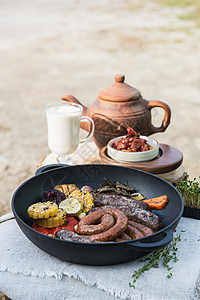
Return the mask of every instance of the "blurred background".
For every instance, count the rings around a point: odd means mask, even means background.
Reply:
[[[159,0],[155,1],[141,0],[107,0],[95,1],[61,0],[57,1],[49,0],[36,0],[32,1],[24,0],[0,0],[0,125],[0,215],[10,211],[10,206],[12,195],[17,187],[24,181],[34,175],[38,161],[44,155],[48,154],[45,106],[48,102],[56,101],[66,94],[71,94],[78,98],[83,104],[88,105],[95,101],[98,91],[114,82],[114,75],[118,73],[125,74],[127,83],[140,90],[144,98],[164,101],[169,105],[172,111],[171,123],[165,132],[153,136],[160,142],[174,146],[181,150],[184,156],[184,168],[192,178],[200,176],[200,125],[200,4],[199,0]],[[160,125],[162,118],[162,111],[155,109],[152,113],[154,125]]]

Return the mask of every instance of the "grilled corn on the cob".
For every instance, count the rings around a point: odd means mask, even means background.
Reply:
[[[59,210],[58,208],[58,214],[56,216],[45,219],[39,219],[36,221],[37,225],[42,227],[49,228],[57,227],[64,224],[66,219],[66,214],[64,210],[60,208]]]
[[[28,208],[27,212],[29,216],[30,217],[34,219],[41,219],[45,218],[54,217],[58,212],[58,206],[57,204],[50,201],[46,201],[48,202],[39,202],[32,205]]]
[[[87,213],[94,205],[94,203],[92,194],[86,191],[85,191],[76,190],[71,193],[70,197],[72,197],[82,202],[83,202],[83,212]]]

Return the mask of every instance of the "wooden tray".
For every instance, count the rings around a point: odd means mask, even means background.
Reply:
[[[182,163],[183,159],[183,155],[181,151],[174,147],[169,145],[163,144],[159,144],[159,156],[154,159],[150,161],[137,163],[129,163],[116,161],[109,156],[107,152],[107,146],[103,147],[100,151],[100,157],[104,164],[118,165],[123,166],[130,167],[142,170],[155,174],[161,174],[169,172],[174,170],[178,168]]]

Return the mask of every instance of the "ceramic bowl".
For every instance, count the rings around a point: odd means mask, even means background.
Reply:
[[[129,152],[117,150],[113,148],[112,149],[112,144],[116,141],[120,140],[122,137],[126,137],[124,136],[120,136],[109,141],[109,142],[107,145],[107,151],[109,156],[115,160],[121,162],[142,162],[149,161],[157,157],[159,153],[159,146],[158,142],[154,139],[146,136],[141,136],[143,135],[139,136],[143,139],[146,139],[148,144],[153,147],[152,149],[147,151],[141,152]]]

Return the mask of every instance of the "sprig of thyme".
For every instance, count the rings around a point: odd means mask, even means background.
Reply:
[[[175,262],[179,261],[176,254],[178,249],[177,247],[177,243],[182,240],[179,234],[177,237],[173,237],[172,242],[167,246],[154,252],[147,257],[140,260],[143,262],[148,261],[143,267],[136,271],[135,271],[133,275],[132,274],[133,281],[131,284],[129,281],[129,287],[131,287],[135,288],[135,283],[140,276],[142,274],[147,271],[151,268],[159,268],[159,266],[161,258],[163,258],[163,266],[167,269],[168,273],[167,278],[168,278],[172,277],[172,273],[171,271],[172,267],[169,266],[169,262],[173,260]]]
[[[184,180],[180,181],[176,187],[181,194],[183,198],[185,206],[197,208],[200,208],[200,175],[199,177],[199,181],[195,178],[192,180],[190,180],[189,176],[187,173]]]

